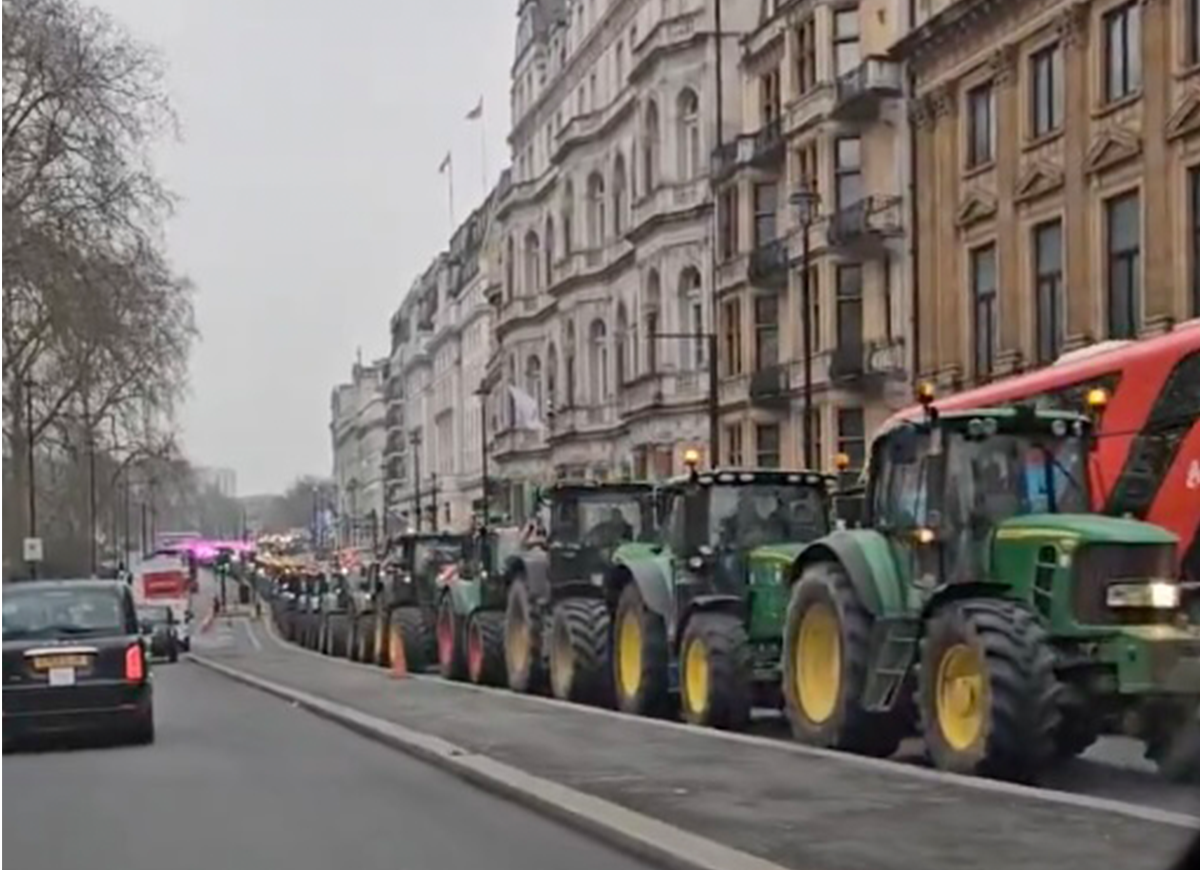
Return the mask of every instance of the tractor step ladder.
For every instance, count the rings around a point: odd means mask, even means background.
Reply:
[[[907,617],[878,619],[873,626],[870,661],[880,663],[871,673],[864,691],[864,706],[871,711],[885,711],[893,708],[906,678],[910,671],[919,640],[919,620]]]

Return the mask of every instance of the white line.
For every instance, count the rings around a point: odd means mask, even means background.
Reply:
[[[244,619],[243,623],[250,640],[256,651],[262,651],[263,648],[261,643],[253,629],[253,625],[249,619]]]
[[[1190,830],[1200,828],[1200,815],[1194,815],[1113,799],[958,774],[887,759],[874,758],[810,746],[794,742],[744,733],[716,730],[668,720],[636,717],[619,711],[587,706],[541,696],[520,694],[510,690],[447,680],[433,674],[410,674],[410,678],[418,681],[436,683],[446,688],[500,696],[513,701],[550,706],[580,714],[610,718],[626,723],[679,731],[701,737],[827,760],[888,774],[899,775],[934,783],[957,786],[976,791],[1109,813]],[[384,676],[386,672],[374,665],[335,658],[292,644],[278,636],[269,617],[265,621],[268,636],[284,649],[317,657],[333,664],[368,670]]]

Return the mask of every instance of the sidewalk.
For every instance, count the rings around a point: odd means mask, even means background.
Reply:
[[[1038,798],[1025,789],[980,781],[966,782],[923,769],[802,750],[788,744],[718,736],[709,732],[585,710],[496,691],[483,691],[430,679],[391,680],[384,671],[311,655],[267,637],[260,652],[219,651],[207,656],[223,664],[446,741],[534,775],[624,807],[793,870],[930,870],[964,866],[986,870],[1093,870],[1098,867],[1166,869],[1186,843],[1191,833],[1166,814],[1148,809],[1141,818],[1103,808],[1103,802],[1085,798],[1054,800]]]

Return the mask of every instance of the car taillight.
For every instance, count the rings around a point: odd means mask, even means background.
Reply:
[[[127,648],[125,659],[125,680],[132,682],[139,682],[145,679],[145,662],[143,652],[141,645],[136,643]]]

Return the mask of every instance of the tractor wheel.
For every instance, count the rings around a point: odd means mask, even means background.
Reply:
[[[348,660],[355,661],[360,661],[358,654],[358,648],[359,642],[357,625],[354,619],[350,618],[348,622],[347,633],[347,639],[345,649],[345,656]]]
[[[504,613],[488,611],[475,611],[467,621],[466,632],[466,652],[468,676],[471,682],[477,685],[502,686],[506,684],[504,637]]]
[[[444,594],[437,610],[436,625],[437,660],[440,674],[443,678],[453,680],[464,680],[468,677],[465,644],[465,627],[462,619],[455,611],[450,594]]]
[[[376,613],[371,623],[370,628],[374,636],[374,650],[375,654],[374,663],[385,668],[390,667],[390,657],[389,648],[390,634],[386,629],[388,618],[387,613],[382,611]]]
[[[332,657],[346,657],[348,650],[348,641],[352,626],[349,617],[345,615],[330,616],[326,629],[326,647],[325,652]]]
[[[669,711],[669,652],[666,628],[662,618],[647,608],[635,583],[629,583],[621,593],[616,613],[614,635],[613,674],[617,707],[623,712],[647,716],[665,716]]]
[[[550,631],[549,668],[552,693],[557,699],[601,706],[611,706],[613,695],[611,655],[611,618],[606,604],[603,600],[587,598],[567,598],[554,607]]]
[[[540,605],[534,600],[524,579],[519,577],[510,585],[505,616],[504,649],[509,685],[515,691],[523,693],[539,693],[543,691],[546,681],[546,672],[543,642],[544,619]]]
[[[425,614],[419,607],[401,607],[393,610],[389,621],[392,638],[391,643],[398,641],[403,647],[407,669],[412,672],[419,673],[423,671],[436,661],[436,647],[435,638]]]
[[[928,619],[924,632],[918,675],[918,694],[923,736],[934,765],[941,770],[1027,782],[1033,781],[1056,756],[1056,737],[1060,732],[1060,686],[1054,673],[1054,656],[1036,617],[1016,603],[998,600],[968,600],[947,605]]]
[[[1068,686],[1064,688],[1060,705],[1060,723],[1055,735],[1055,757],[1061,760],[1077,757],[1093,745],[1100,736],[1098,720],[1081,691]]]
[[[1172,727],[1163,728],[1159,734],[1147,741],[1146,756],[1156,764],[1161,775],[1170,782],[1191,785],[1200,785],[1200,712],[1193,712],[1190,718],[1172,718]]]
[[[374,663],[374,637],[368,617],[360,617],[356,622],[357,661],[364,663]]]
[[[899,704],[895,710],[880,714],[867,711],[860,703],[867,679],[872,617],[863,605],[842,566],[835,562],[819,562],[807,566],[791,591],[784,632],[783,663],[783,687],[786,711],[794,737],[805,744],[848,751],[875,757],[892,756],[908,729],[907,705]]]
[[[751,706],[753,675],[747,635],[741,620],[736,616],[724,613],[697,613],[689,619],[682,641],[680,653],[680,705],[684,719],[693,724],[732,730],[744,729],[749,723]]]

